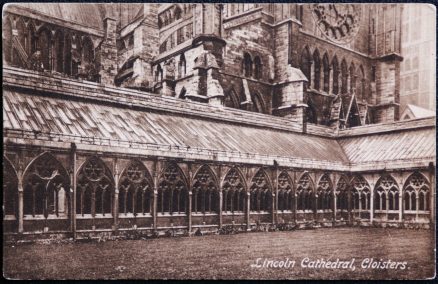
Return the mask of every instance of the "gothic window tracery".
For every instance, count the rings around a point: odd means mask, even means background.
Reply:
[[[178,165],[174,163],[170,163],[167,167],[163,172],[159,180],[158,193],[157,212],[163,214],[167,213],[171,214],[185,214],[187,210],[188,196],[188,190],[184,175]]]
[[[388,175],[385,175],[379,179],[376,185],[374,203],[375,201],[374,208],[376,210],[399,210],[399,190],[397,184],[393,178]]]
[[[122,173],[119,184],[119,214],[125,214],[132,213],[136,216],[139,215],[150,214],[152,210],[153,183],[150,174],[144,165],[139,161],[133,160]]]
[[[317,48],[313,54],[314,75],[314,81],[313,88],[316,90],[320,90],[321,76],[321,62],[319,52]]]
[[[9,160],[3,157],[3,211],[3,217],[9,216],[13,216],[18,217],[18,177],[12,165]]]
[[[68,213],[68,209],[70,188],[70,181],[69,176],[64,168],[61,164],[55,157],[48,153],[44,153],[33,161],[29,166],[24,174],[23,183],[24,191],[23,195],[24,207],[24,215],[32,216],[43,215],[45,219],[50,215],[60,217],[64,216]]]
[[[329,92],[330,88],[330,66],[328,56],[326,52],[323,57],[323,91],[327,93]]]
[[[214,175],[207,165],[203,165],[197,173],[194,179],[193,187],[192,202],[192,212],[199,213],[211,213],[218,212],[218,207],[217,200],[219,200],[218,194],[218,190],[214,176]]]
[[[338,182],[337,185],[335,193],[336,195],[336,206],[337,210],[346,211],[348,210],[348,193],[347,182],[345,178],[341,177]]]
[[[424,176],[417,172],[415,172],[410,176],[406,182],[403,190],[404,206],[404,211],[430,211],[430,188],[428,183]]]
[[[306,172],[300,179],[298,183],[297,190],[297,195],[298,201],[297,206],[297,210],[305,210],[303,211],[313,210],[314,204],[314,200],[313,183],[309,175]]]
[[[253,74],[253,61],[251,57],[248,53],[244,53],[243,62],[243,72],[245,77],[251,77]]]
[[[282,171],[278,177],[278,209],[279,211],[294,210],[294,203],[295,197],[293,192],[291,179],[287,173],[287,172]]]
[[[327,174],[324,174],[321,178],[318,184],[317,191],[317,209],[320,210],[327,210],[331,211],[332,209],[332,197],[333,191],[331,183],[330,178]]]
[[[259,170],[253,178],[251,183],[250,192],[250,211],[267,211],[271,209],[272,205],[272,192],[267,175],[263,170]]]
[[[360,210],[364,211],[370,209],[370,199],[371,193],[370,188],[366,180],[361,176],[356,176],[353,181],[352,202],[352,209],[355,210]]]
[[[114,182],[111,173],[104,163],[100,158],[93,156],[86,161],[81,168],[78,174],[77,182],[76,205],[76,213],[83,216],[89,214],[94,217],[97,215],[101,216],[112,215],[113,211]]]
[[[244,181],[242,177],[236,168],[230,169],[225,177],[222,188],[223,194],[223,211],[228,212],[235,213],[239,213],[244,212],[245,208],[246,194],[244,187]]]

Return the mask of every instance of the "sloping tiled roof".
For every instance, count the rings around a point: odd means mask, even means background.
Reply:
[[[345,138],[338,140],[352,164],[357,163],[380,162],[384,162],[404,160],[434,160],[436,144],[435,139],[435,128],[424,128],[424,129],[396,131],[385,133],[367,135]]]
[[[60,98],[31,95],[9,90],[3,90],[3,121],[4,129],[11,129],[33,131],[44,133],[58,133],[58,134],[119,140],[137,143],[177,146],[225,151],[289,157],[341,163],[349,163],[340,146],[334,139],[271,129],[210,120],[203,118],[173,114],[148,110],[149,111],[100,104],[96,102],[82,102]]]

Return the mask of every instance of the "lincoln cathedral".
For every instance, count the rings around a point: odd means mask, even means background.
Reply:
[[[400,121],[400,85],[402,4],[200,4],[89,4],[25,3],[4,5],[2,21],[3,75],[3,229],[6,239],[41,238],[53,235],[78,238],[103,234],[118,236],[136,232],[153,235],[211,233],[230,228],[238,231],[271,230],[308,227],[361,226],[432,228],[435,222],[435,117]]]

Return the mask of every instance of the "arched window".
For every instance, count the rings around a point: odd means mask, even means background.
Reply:
[[[161,82],[163,79],[163,71],[160,65],[157,65],[155,75],[155,81],[157,82]]]
[[[90,38],[86,37],[85,37],[82,43],[82,65],[84,66],[93,62],[94,60],[94,49],[93,44]]]
[[[227,107],[239,109],[240,107],[239,97],[234,90],[231,90],[225,94],[224,103],[225,106]]]
[[[9,160],[3,157],[3,208],[3,217],[10,216],[18,217],[18,178],[16,172],[13,167]]]
[[[254,59],[254,75],[255,79],[261,79],[262,77],[262,64],[261,60],[259,56],[256,56]]]
[[[309,49],[306,46],[302,52],[301,56],[300,65],[301,70],[306,77],[308,81],[308,85],[310,86],[312,82],[311,81],[311,69],[312,59],[310,55]]]
[[[352,93],[353,93],[353,90],[356,90],[356,80],[355,67],[354,63],[351,63],[349,71],[350,84],[350,88],[349,92]]]
[[[327,93],[329,92],[330,88],[330,65],[327,53],[325,53],[323,57],[323,91]]]
[[[53,62],[53,67],[56,72],[60,72],[60,73],[64,72],[64,35],[62,31],[58,30],[55,35],[54,39]]]
[[[397,184],[393,178],[388,175],[384,175],[386,176],[381,177],[376,184],[374,195],[374,210],[399,210],[399,192]]]
[[[313,88],[317,90],[320,90],[321,74],[321,63],[319,51],[318,52],[317,48],[313,54],[314,74],[314,83]]]
[[[356,90],[357,97],[359,100],[363,100],[366,99],[365,92],[365,86],[366,82],[365,81],[364,70],[362,65],[360,65],[357,73],[358,75],[358,81],[359,85]]]
[[[76,199],[76,213],[83,216],[90,213],[92,217],[99,216],[112,215],[113,211],[113,207],[114,183],[112,175],[110,171],[101,159],[93,156],[86,161],[80,169],[78,175]]]
[[[266,107],[265,109],[265,104],[262,97],[259,93],[255,93],[252,97],[254,111],[260,113],[265,113]]]
[[[43,28],[39,33],[38,38],[38,48],[41,53],[41,59],[43,64],[44,70],[49,70],[51,69],[50,58],[51,32],[47,29]]]
[[[269,211],[272,207],[272,191],[268,177],[264,170],[260,169],[253,178],[251,182],[250,193],[250,211]]]
[[[57,159],[52,155],[48,153],[44,153],[32,162],[25,171],[23,181],[24,192],[23,196],[24,206],[24,215],[33,216],[44,216],[44,218],[48,218],[49,216],[55,216],[59,217],[68,215],[68,210],[70,186],[70,179],[68,173]]]
[[[370,197],[371,195],[370,188],[366,180],[361,176],[356,176],[353,180],[352,202],[352,210],[366,211],[370,209]]]
[[[4,59],[6,63],[11,64],[12,62],[12,26],[10,17],[3,15],[2,23],[3,43],[3,53]]]
[[[163,172],[161,176],[158,189],[158,193],[157,212],[162,214],[166,213],[175,214],[183,214],[187,213],[188,192],[187,185],[185,178],[180,168],[175,163],[171,163]]]
[[[239,171],[235,168],[231,168],[225,177],[222,188],[223,195],[223,199],[222,210],[225,212],[237,213],[241,213],[245,211],[245,202],[247,197],[244,186],[245,183],[243,178]]]
[[[306,110],[306,119],[308,123],[310,123],[317,124],[318,120],[316,110],[313,105],[313,104],[309,99],[307,103],[308,106]]]
[[[250,77],[252,76],[253,68],[253,62],[251,57],[248,53],[244,53],[243,62],[243,72],[245,77]]]
[[[306,211],[313,211],[314,209],[314,198],[313,183],[310,177],[306,172],[300,179],[298,183],[297,192],[297,210]]]
[[[178,98],[183,99],[187,98],[186,97],[186,89],[183,87],[181,90],[179,95]]]
[[[429,184],[423,175],[417,172],[415,172],[409,177],[405,183],[403,191],[404,207],[404,212],[408,211],[415,212],[419,211],[428,212],[430,209],[430,188]]]
[[[178,77],[181,78],[185,76],[186,74],[186,60],[184,54],[181,54],[180,59],[178,65]]]
[[[199,169],[194,178],[193,186],[192,203],[192,212],[197,213],[211,213],[218,212],[219,208],[218,199],[219,201],[217,182],[214,174],[210,168],[206,164]]]
[[[139,161],[133,160],[122,173],[119,183],[119,214],[126,215],[130,213],[134,214],[134,216],[147,214],[151,214],[152,212],[153,184],[151,176],[145,166]]]
[[[68,33],[65,34],[64,49],[64,72],[68,75],[72,75],[72,39],[70,34]]]
[[[346,59],[343,59],[341,65],[341,83],[342,85],[341,90],[341,94],[346,94],[348,91],[348,69],[347,64],[345,60]]]
[[[177,5],[175,8],[174,12],[175,20],[177,20],[181,19],[182,12],[181,8]]]
[[[282,171],[278,177],[278,210],[281,211],[293,211],[294,209],[294,205],[295,197],[292,188],[292,181],[287,173],[288,172]]]
[[[336,195],[336,209],[341,211],[347,211],[348,209],[348,195],[347,182],[345,178],[341,177],[338,182],[337,185],[335,193]]]
[[[332,200],[333,202],[333,188],[329,177],[328,174],[324,174],[321,178],[318,184],[317,191],[317,209],[320,210],[328,211],[332,211],[333,205]]]
[[[332,71],[333,77],[333,81],[332,79],[333,87],[333,94],[338,94],[339,92],[339,73],[340,73],[338,61],[337,57],[335,56],[332,61],[332,67],[333,73]]]

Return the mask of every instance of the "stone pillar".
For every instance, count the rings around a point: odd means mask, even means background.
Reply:
[[[76,240],[77,234],[76,235],[77,228],[76,215],[76,211],[77,203],[76,205],[77,184],[77,160],[76,147],[75,143],[71,143],[71,163],[72,167],[71,172],[71,189],[70,193],[72,194],[71,203],[71,227],[73,235],[73,239]]]
[[[248,232],[250,229],[250,192],[247,192],[246,212],[246,216],[247,230]]]
[[[315,70],[314,69],[314,65],[312,61],[310,61],[309,64],[310,64],[310,68],[311,72],[309,82],[308,81],[309,88],[314,88],[314,81],[315,73],[314,75]]]
[[[351,225],[352,225],[352,205],[351,207],[352,199],[351,195],[352,193],[352,187],[351,180],[348,184],[347,189],[347,197],[348,203],[347,201],[348,206],[347,211],[348,209],[348,224]]]
[[[346,93],[351,93],[351,80],[349,72],[347,70],[346,81],[347,86],[346,89]]]
[[[116,158],[114,162],[115,163],[114,170],[114,177],[115,185],[114,198],[113,209],[114,207],[113,214],[114,222],[113,227],[113,231],[117,231],[118,227],[119,204],[119,181],[120,175],[118,167],[117,158]]]
[[[157,209],[158,189],[158,163],[156,159],[153,164],[153,202],[152,207],[153,225],[153,229],[156,234],[157,228]]]
[[[375,180],[373,176],[373,183],[370,184],[370,217],[370,223],[373,224],[374,220],[374,189],[375,185],[374,182]],[[389,198],[385,199],[388,200],[388,199]],[[387,206],[386,208],[388,208]]]
[[[223,197],[223,193],[221,189],[219,192],[219,208],[218,212],[219,222],[219,227],[221,230],[223,222],[222,217],[222,209]]]
[[[192,193],[191,187],[188,194],[188,231],[189,235],[191,235],[192,229]]]
[[[336,214],[337,206],[336,202],[337,202],[336,188],[336,184],[335,182],[332,191],[332,198],[333,202],[332,207],[333,212],[332,213],[332,224],[334,225],[336,222]],[[335,175],[333,180],[336,181],[337,176]]]
[[[403,222],[403,187],[402,189],[403,184],[403,179],[401,183],[400,183],[402,186],[400,186],[399,191],[399,221],[400,223]]]
[[[433,228],[435,224],[436,220],[435,221],[436,211],[435,202],[436,192],[436,188],[435,179],[436,181],[435,174],[435,167],[432,162],[429,165],[429,171],[430,191],[430,195],[429,193],[430,199],[430,208],[430,221],[432,224],[431,228]]]
[[[19,171],[18,176],[18,231],[19,233],[23,233],[24,227],[24,208],[23,191],[23,187],[22,180],[23,178],[22,173],[23,172]]]
[[[276,194],[274,193],[272,193],[272,198],[271,207],[272,205],[271,216],[272,224],[275,225],[276,223],[275,213],[276,211],[275,204],[276,206],[275,198],[276,200]]]
[[[296,182],[297,184],[296,176],[296,172],[294,172],[293,190],[294,202],[294,206],[293,217],[295,225],[297,222],[297,208],[298,202],[297,198],[298,196],[296,192],[297,187]]]

